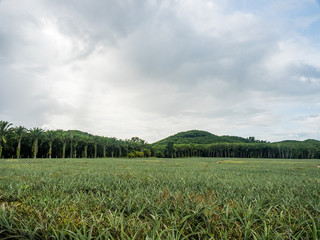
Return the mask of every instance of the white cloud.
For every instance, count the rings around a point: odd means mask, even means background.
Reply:
[[[0,97],[0,116],[16,124],[51,128],[78,129],[101,135],[123,138],[138,136],[151,142],[179,131],[191,129],[203,129],[218,134],[250,136],[273,141],[293,137],[320,138],[310,130],[314,120],[296,121],[297,116],[309,116],[317,114],[319,110],[318,102],[320,86],[319,45],[299,31],[317,19],[316,15],[298,16],[304,23],[294,21],[294,13],[298,7],[305,9],[316,4],[313,0],[304,3],[291,0],[283,3],[272,1],[261,8],[251,1],[239,3],[232,1],[147,1],[137,3],[129,0],[123,2],[111,1],[31,1],[13,0],[0,2],[0,72],[1,76],[0,87],[7,90]]]

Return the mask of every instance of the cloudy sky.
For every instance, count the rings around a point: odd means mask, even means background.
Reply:
[[[254,136],[259,139],[274,141],[289,139],[303,140],[309,138],[320,139],[320,2],[316,0],[161,0],[142,1],[124,0],[0,0],[0,119],[9,121],[16,126],[37,127],[48,129],[77,129],[98,135],[115,137],[123,139],[138,136],[151,143],[178,132],[193,129],[206,130],[218,135]]]

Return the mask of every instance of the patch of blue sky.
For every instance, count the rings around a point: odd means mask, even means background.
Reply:
[[[284,21],[288,23],[288,26],[293,27],[300,28],[304,26],[307,29],[303,29],[310,34],[315,33],[313,34],[318,35],[319,30],[320,8],[320,0],[308,0],[304,1],[292,0],[272,1],[262,0],[258,1],[254,0],[230,0],[227,7],[227,11],[235,12],[236,11],[247,13],[251,13],[257,16],[264,18],[269,18],[270,21]]]
[[[270,1],[264,0],[259,1],[251,0],[230,0],[228,8],[229,7],[231,11],[240,11],[253,13],[257,13],[263,11],[270,3]]]
[[[295,0],[271,0],[262,0],[258,1],[254,0],[230,0],[228,5],[226,11],[235,12],[251,13],[263,19],[274,22],[278,22],[280,26],[281,24],[286,29],[288,34],[295,32],[309,40],[311,44],[312,43],[316,44],[320,44],[320,0],[307,0],[303,1]]]
[[[254,0],[230,0],[228,6],[231,9],[241,11],[248,11],[253,13],[268,14],[281,14],[283,17],[283,14],[293,17],[296,16],[306,16],[315,15],[319,14],[320,1],[312,0],[301,1],[295,0],[281,0],[283,1],[275,0],[262,0],[258,1]]]
[[[299,31],[303,36],[307,37],[310,41],[320,44],[320,16],[319,19],[318,19],[314,21],[305,28]]]

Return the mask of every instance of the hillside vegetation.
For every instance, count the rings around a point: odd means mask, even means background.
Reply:
[[[165,158],[184,157],[227,157],[250,158],[280,158],[307,159],[320,158],[320,141],[311,139],[303,141],[288,140],[280,142],[270,143],[265,141],[257,140],[253,137],[246,138],[234,136],[218,136],[205,131],[195,130],[181,132],[151,144],[138,137],[123,140],[112,137],[99,136],[76,130],[46,130],[39,128],[26,129],[22,126],[14,127],[10,123],[0,120],[0,157],[9,158],[107,158],[130,158],[153,157]]]
[[[181,132],[166,138],[157,142],[152,145],[155,156],[160,157],[191,157],[195,156],[200,157],[227,157],[250,158],[254,157],[263,158],[293,158],[298,159],[320,158],[320,141],[311,139],[303,141],[289,140],[271,143],[265,141],[257,140],[253,137],[245,138],[233,136],[218,136],[204,131],[192,130],[185,132]]]
[[[244,143],[255,142],[254,138],[250,138],[248,139],[240,137],[234,136],[218,136],[206,131],[194,130],[184,132],[180,132],[174,135],[170,136],[155,143],[153,144],[156,145],[163,145],[167,144],[171,142],[175,144],[202,144],[221,143]]]

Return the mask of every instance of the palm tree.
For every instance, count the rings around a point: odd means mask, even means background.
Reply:
[[[63,132],[60,136],[60,141],[61,141],[63,145],[62,152],[62,158],[65,158],[66,146],[67,143],[69,139],[67,133]]]
[[[73,143],[71,147],[75,148],[73,150],[73,156],[71,157],[77,158],[77,147],[79,143],[80,141],[81,143],[81,137],[77,134],[78,135],[74,135],[73,138]]]
[[[126,151],[126,155],[128,152],[128,143],[127,145],[126,141],[122,140],[118,140],[116,144],[116,148],[118,149],[118,154],[120,158],[123,157],[123,149],[127,150]]]
[[[99,141],[99,142],[103,149],[103,158],[106,158],[106,149],[109,142],[109,139],[106,137],[101,137]]]
[[[94,146],[94,158],[97,158],[98,144],[100,144],[100,141],[101,137],[99,136],[94,136],[92,139]]]
[[[25,137],[27,133],[27,129],[25,127],[21,126],[14,128],[13,134],[14,132],[14,137],[18,142],[16,151],[16,155],[18,159],[22,156],[20,154],[21,152],[21,144],[22,138],[24,138]]]
[[[3,150],[2,141],[5,145],[7,143],[7,139],[10,134],[11,134],[12,130],[11,126],[12,124],[6,121],[4,121],[0,120],[0,159],[2,156],[2,148]]]
[[[70,158],[73,158],[73,133],[69,131],[68,133],[68,137],[70,142]]]
[[[111,138],[109,142],[110,146],[111,154],[112,159],[114,157],[114,153],[117,142],[117,139],[115,138]]]
[[[52,158],[52,148],[53,142],[57,137],[56,131],[51,130],[47,130],[49,131],[46,131],[44,136],[46,141],[47,141],[49,146],[48,155],[49,158]]]
[[[62,130],[57,130],[57,133],[59,141],[63,144],[62,151],[62,158],[65,158],[66,146],[66,145],[69,140],[68,134]]]
[[[92,141],[91,136],[87,135],[83,135],[82,137],[81,135],[81,141],[84,145],[84,157],[87,158],[88,156],[88,150],[87,152],[88,148],[88,146],[91,142],[92,144]]]
[[[33,128],[29,130],[30,136],[30,137],[33,141],[32,149],[33,153],[33,157],[35,158],[37,157],[38,149],[38,142],[40,138],[41,138],[44,131],[43,129],[36,127],[37,128]]]

